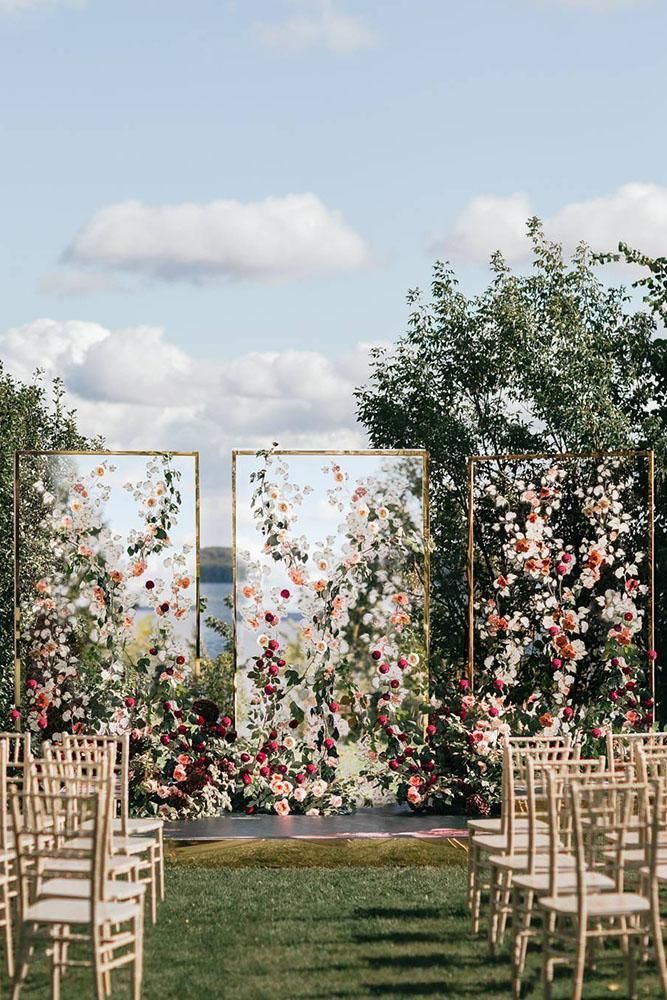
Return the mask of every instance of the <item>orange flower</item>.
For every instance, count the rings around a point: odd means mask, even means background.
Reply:
[[[530,544],[528,540],[524,538],[518,538],[515,542],[514,546],[516,553],[527,552],[530,548]]]
[[[553,718],[549,713],[545,713],[539,717],[539,724],[544,728],[549,728],[553,723]]]

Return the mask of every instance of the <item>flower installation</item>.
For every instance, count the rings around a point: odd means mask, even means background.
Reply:
[[[377,719],[387,712],[394,718],[419,721],[429,685],[425,668],[424,586],[426,575],[423,505],[423,455],[376,454],[329,456],[268,452],[253,456],[237,456],[237,471],[248,469],[252,489],[249,505],[236,508],[249,511],[249,523],[237,524],[237,534],[252,541],[252,551],[239,551],[237,558],[237,726],[249,740],[264,740],[273,732],[284,747],[291,779],[273,781],[283,799],[280,811],[306,811],[306,792],[318,787],[318,813],[351,809],[357,801],[374,800],[384,787],[375,774],[380,757],[377,741]],[[264,780],[269,781],[269,768],[265,765]]]

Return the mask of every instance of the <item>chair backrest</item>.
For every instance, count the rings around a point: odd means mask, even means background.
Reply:
[[[538,854],[544,854],[543,850],[537,851],[537,837],[546,825],[549,829],[553,823],[557,833],[557,841],[563,850],[569,850],[571,843],[571,824],[569,816],[567,789],[573,780],[586,780],[604,775],[607,761],[603,755],[597,758],[583,759],[579,758],[556,762],[528,761],[528,869],[530,874],[534,874],[536,859]]]
[[[72,757],[79,760],[94,759],[98,755],[111,752],[114,756],[113,770],[114,776],[114,814],[121,819],[121,833],[126,837],[128,833],[129,803],[129,734],[117,735],[79,735],[65,734],[63,744]]]
[[[510,737],[505,742],[503,758],[503,766],[501,800],[501,830],[507,841],[507,850],[511,854],[516,824],[517,800],[526,799],[528,776],[528,761],[545,764],[568,761],[579,758],[580,748],[577,744],[572,746],[568,738],[549,738],[543,739]]]
[[[658,745],[647,745],[638,741],[633,747],[632,757],[636,769],[638,780],[645,781],[667,778],[667,743],[662,743]]]
[[[641,746],[645,748],[654,748],[667,747],[667,733],[661,732],[631,733],[616,733],[608,732],[606,738],[608,767],[609,771],[613,773],[618,764],[632,758],[634,748]]]
[[[40,896],[42,880],[59,870],[54,863],[67,859],[86,862],[83,873],[86,877],[93,909],[104,901],[110,853],[111,795],[111,780],[108,772],[95,778],[87,777],[85,791],[47,773],[54,768],[54,762],[46,762],[45,767],[38,767],[24,793],[14,786],[10,787],[10,804],[16,828],[15,837],[20,906],[22,910]]]
[[[33,758],[30,734],[26,732],[17,732],[0,732],[0,741],[5,744],[7,753],[7,781],[9,785],[23,786],[25,768],[29,768]]]
[[[576,880],[579,918],[585,918],[588,897],[586,872],[597,871],[614,874],[617,892],[625,891],[626,852],[636,849],[635,835],[639,833],[639,844],[646,843],[649,822],[649,785],[636,781],[627,782],[610,780],[595,782],[571,782],[570,789],[576,868]]]

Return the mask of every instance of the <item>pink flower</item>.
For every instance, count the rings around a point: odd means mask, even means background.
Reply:
[[[656,650],[652,649],[647,651],[647,658],[651,661],[655,661],[657,658],[658,654]]]
[[[177,764],[173,772],[173,777],[176,782],[181,782],[187,777],[187,773],[185,768],[181,764]]]
[[[287,816],[290,812],[290,808],[288,800],[283,798],[277,801],[274,806],[275,812],[280,816]]]
[[[459,680],[459,688],[462,690],[468,690],[469,686],[469,682],[467,679],[463,678]]]
[[[422,800],[421,796],[416,787],[409,786],[407,793],[407,799],[411,804],[416,806],[420,804]]]

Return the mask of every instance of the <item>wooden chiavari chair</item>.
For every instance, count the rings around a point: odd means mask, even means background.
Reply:
[[[645,733],[616,733],[608,732],[606,737],[608,770],[613,774],[617,765],[628,761],[632,761],[635,748],[639,747],[648,748],[667,748],[667,733],[650,731]]]
[[[51,751],[52,757],[54,752],[64,769],[107,758],[111,761],[112,770],[111,775],[113,795],[112,816],[112,825],[118,810],[118,800],[120,792],[117,770],[123,766],[118,760],[119,742],[116,738],[79,737],[73,738],[66,737],[60,750]],[[131,836],[113,829],[112,836],[112,852],[114,857],[125,857],[134,859],[135,867],[132,877],[148,887],[150,905],[151,919],[154,924],[157,918],[157,881],[156,840],[148,836]]]
[[[548,894],[539,898],[538,905],[543,912],[543,970],[545,999],[551,1000],[555,964],[574,963],[572,1000],[581,1000],[588,944],[616,938],[620,941],[626,964],[629,997],[636,998],[636,960],[654,929],[650,895],[630,890],[626,884],[627,872],[624,860],[629,834],[639,830],[640,836],[647,836],[650,790],[645,782],[619,782],[611,779],[607,782],[572,782],[569,789],[576,877],[575,890],[564,890],[558,860],[560,846],[557,828],[550,829],[550,885]],[[590,872],[613,873],[614,888],[608,891],[591,891],[587,878]],[[662,938],[659,934],[653,938],[663,991],[667,998],[667,973]],[[610,834],[613,845],[614,861],[610,867]]]
[[[538,818],[549,830],[556,829],[560,848],[557,856],[558,868],[557,876],[559,891],[574,891],[576,884],[575,861],[573,843],[572,817],[569,807],[569,785],[574,780],[584,781],[589,784],[607,784],[611,779],[605,768],[606,760],[601,758],[542,765],[529,762],[529,807],[530,829],[534,831]],[[512,970],[513,996],[517,1000],[521,992],[521,980],[524,970],[529,939],[537,936],[538,931],[531,925],[538,897],[549,894],[552,883],[550,868],[553,862],[550,843],[549,850],[537,853],[533,837],[529,842],[529,862],[526,871],[520,871],[514,866],[512,874]],[[613,878],[602,872],[590,871],[586,873],[587,886],[590,892],[612,890],[615,884]],[[634,776],[634,769],[629,765],[617,771],[617,778],[631,780]]]
[[[95,768],[79,774],[75,783],[64,781],[51,764],[39,769],[22,795],[15,787],[10,789],[12,813],[16,822],[17,867],[20,886],[17,959],[11,997],[18,1000],[22,985],[28,975],[30,960],[37,942],[47,941],[51,950],[51,1000],[59,1000],[61,977],[66,968],[81,965],[93,968],[96,1000],[103,1000],[110,991],[110,975],[113,970],[128,965],[133,965],[133,998],[139,1000],[141,993],[143,954],[143,905],[139,886],[134,897],[120,901],[109,897],[111,882],[109,878],[112,796],[110,768],[99,761]],[[51,876],[54,870],[72,869],[74,861],[88,877],[70,879],[78,884],[79,895],[53,893]],[[83,945],[90,949],[90,959],[72,958],[70,947]],[[82,830],[90,831],[88,836],[81,837]]]
[[[0,927],[4,933],[5,968],[10,979],[14,973],[14,956],[12,900],[16,896],[15,877],[15,841],[12,833],[10,838],[10,829],[8,803],[8,769],[7,762],[9,747],[5,740],[0,739]]]
[[[468,887],[468,903],[471,915],[471,928],[473,933],[479,932],[482,893],[490,890],[491,885],[488,858],[499,853],[512,854],[519,850],[525,850],[527,845],[526,816],[518,817],[519,802],[525,804],[527,781],[527,760],[531,757],[545,761],[569,760],[579,756],[579,746],[571,746],[569,739],[561,738],[551,738],[537,739],[525,737],[510,737],[505,740],[503,755],[501,832],[497,834],[474,833],[469,839],[468,850],[469,878]],[[537,833],[541,847],[548,844],[547,833]]]
[[[129,734],[117,736],[105,735],[85,736],[66,734],[65,742],[85,749],[87,746],[112,744],[116,745],[116,762],[114,770],[116,781],[116,811],[114,815],[113,831],[125,837],[148,837],[154,841],[153,853],[157,877],[157,889],[159,898],[162,902],[165,897],[164,870],[164,821],[158,817],[131,817],[129,806],[129,783],[130,751]]]

